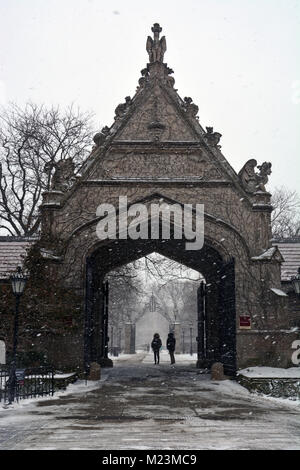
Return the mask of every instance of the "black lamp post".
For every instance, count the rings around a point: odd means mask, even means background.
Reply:
[[[16,301],[15,314],[14,324],[13,343],[12,360],[10,365],[9,386],[9,403],[12,403],[14,401],[16,385],[16,373],[17,345],[18,337],[19,315],[19,309],[20,299],[24,291],[27,279],[23,273],[21,267],[17,267],[17,272],[10,277],[13,293],[15,296]]]
[[[298,269],[298,274],[295,276],[291,277],[291,279],[295,292],[299,297],[300,295],[300,266]]]
[[[197,316],[197,336],[196,340],[198,344],[197,345],[197,368],[205,367],[206,355],[206,349],[205,326],[205,313],[206,307],[205,303],[206,291],[206,284],[202,281],[199,286],[197,292],[198,313]]]
[[[111,355],[114,355],[114,345],[113,341],[114,337],[113,334],[114,336],[114,329],[112,325],[111,327]]]
[[[190,325],[190,353],[191,357],[193,355],[193,351],[192,338],[192,326],[193,326],[191,322]]]

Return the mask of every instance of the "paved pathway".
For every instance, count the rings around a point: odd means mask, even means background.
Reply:
[[[195,365],[188,362],[179,362],[173,367],[165,360],[158,366],[153,365],[151,356],[139,355],[132,358],[119,358],[114,368],[105,370],[101,381],[94,384],[94,388],[74,385],[58,398],[43,400],[0,412],[0,449],[103,449],[107,450],[126,449],[186,449],[300,449],[300,410],[294,405],[287,405],[270,400],[253,396],[233,381],[211,382],[209,375],[200,374]],[[138,358],[140,363],[134,363]]]

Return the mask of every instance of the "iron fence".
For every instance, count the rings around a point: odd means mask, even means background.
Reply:
[[[54,377],[54,370],[50,367],[44,367],[20,369],[16,369],[13,390],[10,384],[11,379],[9,366],[0,365],[0,402],[5,403],[11,401],[11,397],[18,402],[20,399],[33,398],[44,396],[53,395],[55,390]]]

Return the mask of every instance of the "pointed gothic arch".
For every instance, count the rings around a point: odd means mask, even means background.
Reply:
[[[201,352],[202,362],[198,362],[198,366],[209,366],[220,359],[224,345],[224,337],[230,344],[230,357],[227,365],[227,372],[234,373],[236,369],[235,344],[235,330],[236,320],[234,282],[234,268],[231,274],[226,290],[224,283],[226,268],[228,263],[224,261],[220,253],[206,242],[201,252],[201,256],[197,253],[185,249],[185,240],[170,239],[166,240],[161,238],[157,240],[120,240],[100,243],[86,259],[86,285],[85,352],[85,366],[88,370],[90,362],[97,362],[103,365],[112,365],[107,355],[108,346],[106,342],[108,319],[108,314],[105,310],[106,304],[106,292],[103,288],[104,281],[108,272],[151,253],[156,252],[195,270],[204,275],[207,281],[207,288],[206,297],[208,301],[206,309],[206,350]],[[234,299],[230,309],[225,305],[228,298]],[[227,328],[220,328],[224,316],[227,320]]]

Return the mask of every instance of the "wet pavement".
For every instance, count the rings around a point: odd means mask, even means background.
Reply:
[[[180,362],[172,366],[165,360],[158,366],[152,364],[152,356],[140,354],[130,358],[119,358],[113,368],[103,370],[102,380],[89,386],[73,384],[67,391],[54,398],[33,402],[0,412],[0,449],[29,449],[33,450],[48,449],[103,449],[107,450],[126,449],[190,449],[300,449],[300,409],[294,404],[288,404],[255,396],[233,381],[228,380],[220,382],[211,381],[209,375],[201,373],[192,361]]]

